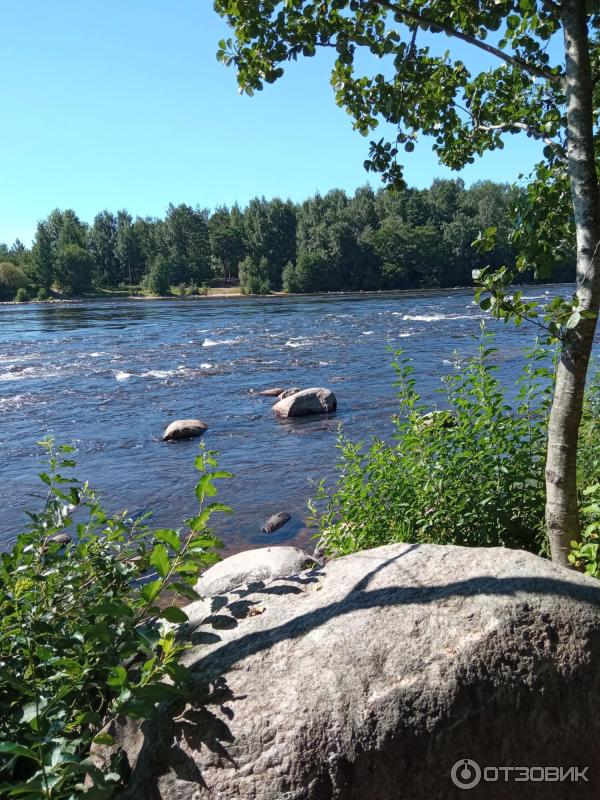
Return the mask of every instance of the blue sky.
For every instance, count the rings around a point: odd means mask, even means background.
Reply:
[[[366,174],[361,166],[368,153],[368,141],[353,131],[349,116],[335,105],[329,78],[330,52],[291,66],[282,80],[251,98],[238,95],[234,72],[215,61],[216,43],[228,33],[224,22],[217,17],[209,0],[43,0],[13,3],[0,3],[2,42],[0,53],[0,100],[3,121],[0,132],[0,241],[11,242],[18,236],[29,243],[37,222],[55,208],[72,208],[88,222],[98,210],[126,208],[135,215],[161,215],[169,202],[184,202],[209,208],[237,201],[244,205],[253,195],[278,196],[300,200],[315,192],[339,187],[351,191],[368,181],[377,186],[378,178]],[[467,183],[483,178],[511,181],[530,168],[541,148],[526,137],[511,137],[504,151],[486,156],[461,174]],[[457,174],[439,166],[427,141],[405,158],[405,175],[409,185],[428,186],[433,178]],[[477,52],[469,57],[473,66],[484,65]]]

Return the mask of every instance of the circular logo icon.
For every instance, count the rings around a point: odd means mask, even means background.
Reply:
[[[462,789],[468,789],[473,788],[478,785],[481,779],[481,769],[475,761],[468,759],[461,759],[453,765],[451,772],[451,779],[455,786]]]

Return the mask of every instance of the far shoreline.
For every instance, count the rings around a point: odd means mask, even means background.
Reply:
[[[447,294],[455,294],[475,289],[475,286],[464,286],[379,290],[360,290],[331,292],[295,293],[273,292],[269,294],[244,294],[240,291],[212,291],[205,295],[150,295],[128,294],[91,294],[68,298],[57,297],[40,300],[34,299],[21,302],[11,301],[0,301],[0,306],[16,306],[71,305],[89,302],[143,301],[166,301],[187,302],[231,299],[238,300],[251,299],[270,300],[293,298],[357,298],[355,299],[374,297],[437,296]],[[519,284],[519,288],[523,287],[532,288],[545,284],[527,283]]]

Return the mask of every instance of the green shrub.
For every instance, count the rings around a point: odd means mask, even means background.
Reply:
[[[166,260],[163,256],[158,255],[152,261],[149,272],[144,278],[142,283],[143,289],[151,294],[162,296],[169,294],[171,271]]]
[[[579,494],[579,501],[582,526],[581,541],[571,541],[572,551],[569,555],[569,561],[577,568],[596,578],[600,578],[600,451],[598,445],[600,438],[600,369],[590,370],[591,375],[586,391],[578,445],[578,486],[583,488]]]
[[[85,760],[92,742],[110,743],[110,737],[99,731],[117,715],[148,718],[160,702],[178,698],[190,675],[179,659],[186,643],[178,640],[170,623],[186,621],[186,614],[172,603],[178,595],[194,600],[199,597],[192,588],[201,569],[219,560],[214,550],[220,544],[207,526],[213,512],[230,510],[221,504],[204,502],[216,493],[215,480],[231,476],[227,473],[209,470],[217,464],[212,453],[202,450],[195,465],[202,474],[195,491],[199,502],[198,514],[186,521],[186,530],[149,530],[146,517],[134,520],[125,513],[109,517],[88,485],[68,476],[75,464],[68,446],[53,447],[51,439],[42,443],[48,454],[49,468],[39,476],[49,490],[42,512],[30,514],[29,528],[19,536],[11,552],[1,554],[0,565],[0,797],[69,799],[80,796],[86,772],[96,785],[89,798],[106,798],[119,781],[119,774],[102,774]]]
[[[268,275],[269,271],[268,261],[264,257],[257,261],[248,255],[239,265],[239,277],[241,290],[243,294],[270,294],[271,287]]]
[[[397,357],[395,363],[400,411],[395,419],[395,441],[392,445],[376,438],[369,447],[342,438],[339,444],[342,456],[337,484],[331,491],[322,482],[312,503],[313,525],[317,525],[326,551],[332,554],[344,554],[392,542],[403,541],[484,546],[504,545],[539,552],[544,550],[544,469],[548,414],[552,390],[552,374],[547,365],[549,354],[537,347],[530,352],[517,385],[515,398],[511,400],[495,374],[489,334],[483,334],[478,355],[444,379],[445,413],[430,413],[421,402],[409,360]]]
[[[38,301],[45,301],[49,299],[50,295],[48,290],[44,287],[40,287],[37,293],[36,298]]]
[[[0,262],[0,301],[14,300],[17,291],[21,288],[26,288],[28,282],[25,274],[23,270],[12,262]]]
[[[569,556],[569,562],[592,577],[600,578],[600,483],[596,482],[585,488],[582,493],[581,513],[584,524],[582,530],[581,541],[571,541],[572,550]]]
[[[29,294],[26,288],[20,287],[17,291],[15,297],[15,302],[20,303],[27,302],[29,299]]]

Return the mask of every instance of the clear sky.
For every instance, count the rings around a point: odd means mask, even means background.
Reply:
[[[73,208],[87,222],[100,210],[126,208],[134,215],[162,215],[168,203],[184,202],[209,208],[238,201],[243,205],[256,194],[300,200],[315,192],[339,187],[351,191],[370,180],[376,186],[379,178],[365,174],[362,164],[368,153],[368,140],[353,132],[350,118],[336,106],[329,80],[330,52],[289,67],[283,79],[251,98],[238,95],[234,71],[219,64],[215,57],[218,40],[227,36],[226,24],[216,15],[209,0],[33,0],[15,2],[0,0],[2,43],[0,50],[0,241],[11,243],[17,236],[29,244],[37,222],[55,208]],[[467,183],[483,178],[510,181],[531,168],[540,146],[522,136],[514,136],[503,152],[486,156],[461,174]],[[405,159],[405,175],[409,185],[428,186],[433,178],[457,174],[439,166],[426,141]]]

